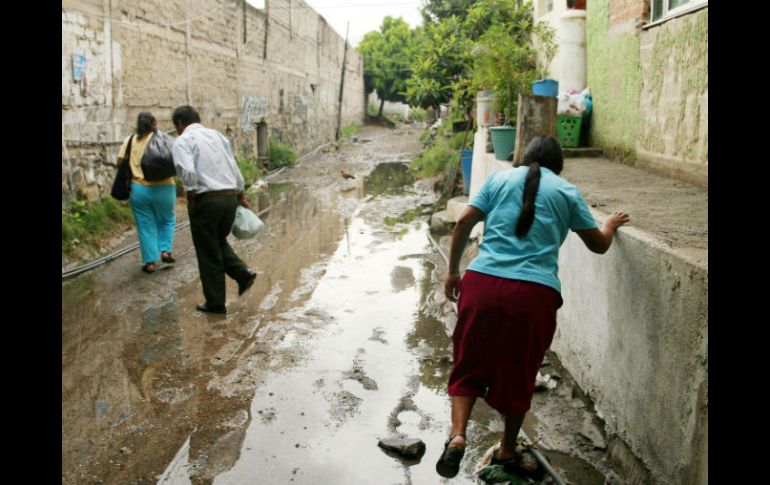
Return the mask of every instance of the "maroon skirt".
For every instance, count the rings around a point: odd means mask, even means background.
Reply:
[[[460,285],[460,296],[458,302],[458,321],[453,334],[453,350],[454,364],[449,380],[449,396],[483,396],[490,406],[506,416],[516,416],[525,413],[530,407],[537,372],[552,341],[556,326],[556,313],[562,303],[561,294],[551,287],[531,282],[507,279],[469,270],[465,272]]]

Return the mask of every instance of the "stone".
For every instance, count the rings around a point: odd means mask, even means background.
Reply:
[[[426,450],[426,445],[420,439],[412,438],[387,438],[379,440],[378,445],[382,449],[396,454],[406,459],[418,459],[422,457]]]
[[[446,210],[437,212],[431,216],[430,221],[430,230],[431,234],[439,236],[451,233],[453,229],[453,225],[450,221],[447,214]]]
[[[607,445],[602,432],[599,428],[593,421],[592,417],[589,414],[584,420],[579,434],[590,441],[595,449],[603,450],[607,448]]]

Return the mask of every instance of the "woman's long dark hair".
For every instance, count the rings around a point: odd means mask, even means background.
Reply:
[[[137,122],[136,132],[139,138],[141,138],[147,134],[154,131],[154,127],[156,120],[153,115],[149,112],[142,112],[138,115]]]
[[[521,212],[516,224],[515,233],[518,238],[525,237],[533,223],[535,214],[535,200],[539,187],[541,175],[540,166],[546,167],[558,175],[563,170],[563,155],[561,147],[557,139],[552,136],[544,135],[537,135],[530,143],[522,156],[522,160],[520,164],[529,167],[525,182]]]

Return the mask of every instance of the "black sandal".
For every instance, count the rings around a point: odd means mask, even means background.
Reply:
[[[450,443],[455,437],[460,436],[466,439],[465,435],[460,433],[450,436],[448,440],[446,441],[444,450],[436,465],[436,470],[439,475],[446,478],[453,478],[458,474],[460,462],[464,456],[465,448],[457,446],[449,446]]]
[[[154,262],[149,262],[151,263],[147,263],[142,266],[142,271],[146,273],[154,273],[156,270],[156,266]]]
[[[161,260],[165,263],[175,263],[175,259],[173,258],[171,253],[166,251],[162,251],[164,252],[161,252]]]

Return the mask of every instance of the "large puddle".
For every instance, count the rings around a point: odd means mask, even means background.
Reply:
[[[110,276],[108,271],[97,271],[63,286],[63,403],[63,483],[253,484],[258,483],[337,484],[408,484],[445,483],[434,470],[449,428],[449,400],[445,390],[450,366],[450,341],[442,323],[425,313],[425,302],[436,286],[426,221],[420,208],[433,204],[433,194],[417,190],[404,163],[380,164],[347,199],[320,202],[305,189],[289,184],[275,184],[256,201],[259,208],[271,207],[264,217],[268,230],[256,240],[235,242],[236,252],[261,273],[247,299],[235,299],[234,285],[228,287],[228,316],[207,316],[193,310],[201,295],[194,260],[154,280]],[[468,432],[471,439],[461,474],[450,483],[477,483],[472,473],[477,458],[501,436],[502,420],[480,399],[474,411]],[[378,439],[400,435],[418,437],[428,445],[422,460],[405,462],[384,453],[377,446]],[[554,466],[575,470],[574,458],[554,455]],[[112,270],[129,272],[130,263],[114,264]],[[524,424],[529,432],[535,424],[531,417]],[[580,484],[604,483],[578,480]]]

